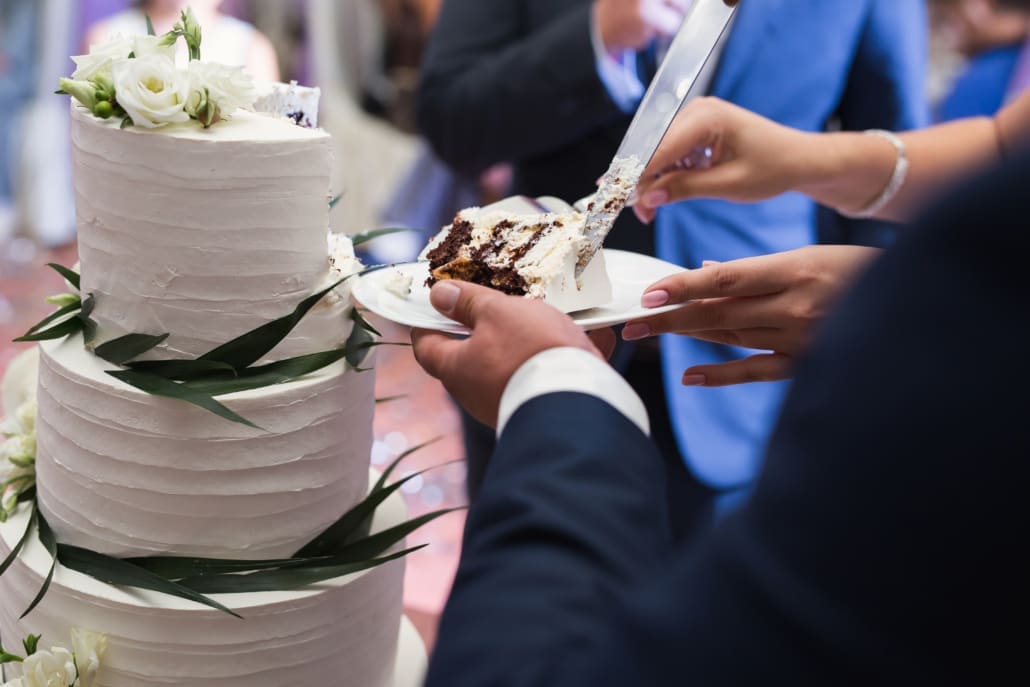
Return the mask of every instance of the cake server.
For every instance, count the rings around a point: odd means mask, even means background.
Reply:
[[[736,11],[737,0],[695,0],[640,104],[609,169],[602,178],[597,192],[584,203],[587,216],[585,228],[587,243],[577,265],[576,276],[580,275],[602,244],[636,187],[644,170],[656,151],[679,110],[691,95],[690,91],[713,53]],[[692,155],[705,158],[705,150]]]

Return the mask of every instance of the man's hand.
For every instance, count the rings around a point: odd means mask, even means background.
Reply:
[[[652,285],[643,296],[643,306],[652,307],[690,302],[685,307],[649,318],[628,323],[623,330],[623,338],[634,340],[665,333],[681,334],[708,341],[770,351],[728,363],[694,366],[683,373],[683,384],[695,386],[723,386],[748,382],[781,380],[790,377],[794,359],[807,349],[814,331],[841,294],[879,253],[878,249],[855,246],[809,246],[797,250],[723,263],[708,264],[703,268],[674,275]]]
[[[496,426],[501,396],[514,373],[533,356],[551,348],[576,347],[589,351],[606,360],[614,348],[615,336],[610,329],[600,330],[588,336],[566,315],[543,302],[506,295],[485,287],[458,281],[441,281],[431,290],[431,303],[440,312],[472,329],[471,337],[461,339],[437,332],[414,329],[412,336],[416,360],[432,376],[440,380],[452,395],[475,419],[491,427]]]
[[[691,5],[694,0],[595,0],[594,15],[600,37],[606,50],[611,53],[644,49],[654,38],[673,36],[678,30]]]

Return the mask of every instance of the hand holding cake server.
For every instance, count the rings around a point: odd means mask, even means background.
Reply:
[[[1030,141],[1030,94],[1025,94],[993,117],[969,119],[896,135],[880,132],[815,134],[793,130],[716,98],[700,98],[683,107],[644,173],[633,211],[649,222],[658,206],[690,198],[709,197],[748,202],[796,190],[848,215],[907,220],[917,213],[929,200],[954,183],[1011,157]],[[622,334],[629,340],[670,333],[770,350],[741,361],[686,369],[684,384],[712,386],[789,378],[795,358],[806,350],[824,315],[881,251],[857,246],[811,246],[789,252],[715,264],[664,279],[646,290],[641,304],[650,309],[677,302],[689,304],[671,313],[628,323]],[[468,322],[475,336],[513,342],[550,317],[549,306],[537,301],[503,316]],[[435,340],[444,335],[417,331],[414,336],[418,360],[446,382],[458,369],[437,358],[447,350]],[[469,311],[465,301],[486,297],[487,289],[453,281],[435,286],[433,304],[454,304],[455,318]],[[508,377],[496,389],[477,391],[475,402],[489,405],[478,414],[494,419]],[[681,163],[701,146],[713,149],[711,168],[699,169]],[[493,364],[489,358],[506,353],[481,351],[481,356],[464,357],[462,367],[479,368]],[[536,351],[527,350],[522,360],[505,362],[513,372]],[[568,346],[581,347],[580,335],[569,332]]]

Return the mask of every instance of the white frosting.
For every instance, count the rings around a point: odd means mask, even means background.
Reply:
[[[461,256],[470,257],[481,247],[492,243],[494,249],[483,258],[487,265],[501,268],[511,265],[513,260],[531,239],[537,242],[514,262],[515,271],[527,282],[527,297],[542,299],[563,312],[574,312],[608,304],[612,298],[612,289],[602,252],[597,252],[578,281],[575,275],[576,266],[583,249],[585,216],[578,212],[552,213],[515,213],[488,208],[463,209],[457,216],[473,225],[471,239],[461,250]],[[424,261],[432,250],[445,240],[454,225],[448,225],[431,241],[419,257]]]
[[[288,119],[302,126],[315,129],[318,125],[318,115],[321,92],[319,88],[299,86],[297,81],[292,81],[288,84],[270,81],[257,81],[255,85],[257,97],[253,107],[255,111]]]
[[[0,632],[8,644],[30,634],[43,634],[43,646],[66,643],[74,626],[106,633],[109,645],[95,683],[96,687],[135,687],[181,685],[191,687],[273,687],[329,685],[336,687],[384,687],[392,681],[402,607],[403,559],[367,571],[314,585],[299,591],[213,595],[215,599],[244,616],[242,620],[187,600],[138,589],[113,587],[59,565],[46,598],[25,620],[17,620],[38,592],[50,566],[50,559],[36,536],[31,536],[26,548],[0,581]],[[4,559],[27,525],[28,508],[24,506],[19,514],[0,527],[0,559]],[[401,523],[406,516],[403,500],[396,493],[379,508],[372,529],[379,530]]]
[[[150,131],[135,127],[119,130],[116,122],[99,120],[73,104],[72,131],[79,250],[83,293],[94,293],[101,341],[128,333],[172,334],[156,353],[161,357],[197,356],[283,314],[330,280],[326,241],[331,160],[330,137],[323,131],[302,128],[280,119],[241,110],[207,130],[190,124]],[[333,348],[346,339],[350,323],[330,307],[314,314],[271,355],[273,359]]]
[[[228,558],[279,558],[293,553],[363,496],[371,447],[374,404],[374,372],[354,372],[340,362],[294,382],[218,397],[220,401],[265,431],[232,422],[186,402],[146,394],[104,373],[113,367],[85,350],[80,336],[42,344],[38,398],[37,457],[38,490],[41,507],[61,541],[120,557],[162,553]]]
[[[635,154],[628,157],[618,157],[613,160],[609,168],[602,177],[597,191],[587,205],[587,216],[585,230],[586,239],[583,243],[579,261],[585,270],[589,262],[601,250],[603,242],[613,227],[616,220],[633,194],[645,168],[644,163]]]

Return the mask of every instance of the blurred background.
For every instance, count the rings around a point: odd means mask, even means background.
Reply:
[[[351,233],[388,225],[419,229],[370,243],[368,259],[378,261],[412,260],[428,236],[447,223],[458,209],[505,197],[512,177],[508,164],[499,164],[472,178],[452,172],[437,158],[416,129],[414,109],[420,64],[442,0],[192,0],[191,5],[217,19],[204,25],[207,43],[233,50],[256,76],[322,88],[320,124],[333,135],[336,148],[333,191],[344,195],[330,218],[333,230]],[[0,371],[25,346],[7,343],[50,310],[42,297],[62,290],[59,277],[45,268],[47,261],[70,265],[77,260],[69,154],[67,100],[53,95],[58,79],[74,70],[68,55],[79,54],[111,34],[140,32],[143,10],[163,20],[188,3],[174,0],[0,0],[0,227]],[[1026,46],[1026,21],[1003,25],[992,11],[994,0],[931,0],[931,68],[925,85],[937,119],[985,113],[1030,81],[1030,53]],[[440,435],[443,439],[410,457],[408,471],[463,457],[459,418],[445,392],[418,369],[406,348],[382,348],[379,353],[377,397],[400,397],[378,405],[373,461],[379,465],[411,447]],[[412,538],[433,544],[411,558],[406,593],[408,609],[427,635],[449,589],[459,550],[462,516],[456,513],[434,523]],[[414,513],[465,502],[463,464],[442,467],[409,484],[404,494]],[[407,341],[407,331],[378,321],[388,339]]]

